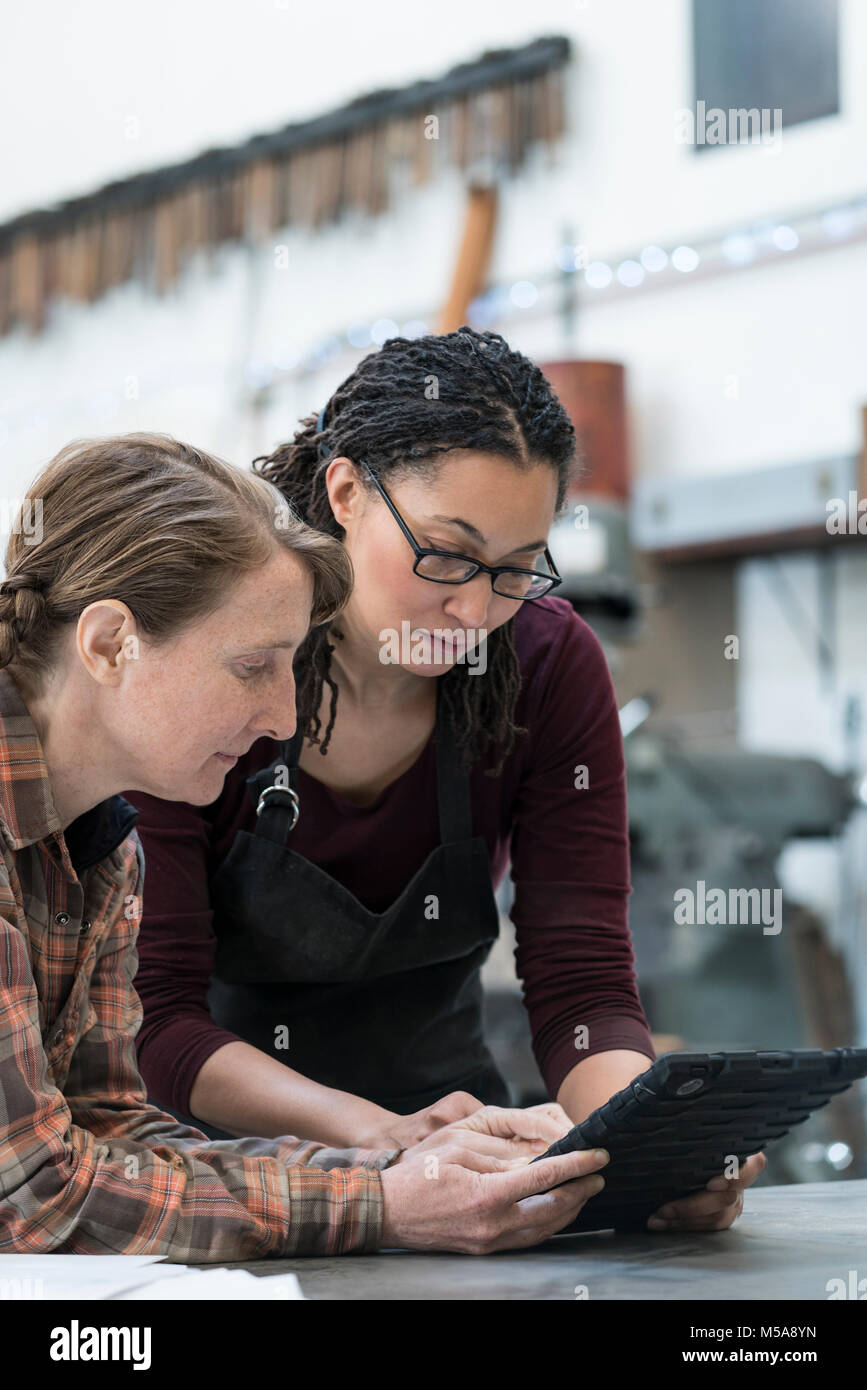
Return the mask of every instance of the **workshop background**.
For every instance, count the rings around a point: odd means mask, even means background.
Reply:
[[[867,562],[867,7],[855,0],[539,0],[527,7],[512,0],[300,7],[287,0],[156,0],[137,17],[103,0],[67,7],[50,0],[4,16],[5,49],[29,60],[5,66],[0,101],[0,518],[7,534],[29,480],[68,439],[140,429],[168,431],[243,465],[289,436],[366,352],[392,335],[451,330],[464,322],[497,330],[546,369],[579,429],[586,469],[552,538],[564,590],[603,639],[624,713],[633,854],[632,922],[641,992],[659,1050],[846,1046],[867,1044],[867,646],[864,620]],[[764,1183],[867,1177],[864,1087],[837,1099],[772,1150]],[[508,891],[502,892],[503,936],[485,971],[492,1042],[520,1103],[543,1098],[514,971]],[[783,891],[782,930],[767,933],[755,915],[738,924],[678,921],[678,892],[710,890]]]

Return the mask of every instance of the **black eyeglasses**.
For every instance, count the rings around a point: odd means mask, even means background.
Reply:
[[[540,598],[562,582],[549,550],[545,547],[544,556],[549,573],[501,566],[491,567],[471,557],[420,547],[382,485],[367,464],[361,464],[364,470],[377,489],[397,522],[415,554],[413,571],[432,582],[447,584],[464,584],[480,572],[489,573],[494,593],[514,600],[529,601]]]

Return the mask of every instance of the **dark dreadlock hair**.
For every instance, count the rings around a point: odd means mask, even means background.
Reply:
[[[307,524],[342,540],[345,534],[332,515],[324,478],[331,460],[340,456],[367,463],[377,478],[430,471],[439,455],[461,448],[505,456],[521,469],[546,464],[558,473],[557,508],[562,507],[576,451],[574,427],[541,369],[520,353],[511,349],[501,335],[464,326],[454,332],[411,339],[395,337],[364,358],[336,390],[319,416],[306,417],[291,441],[253,462],[253,469],[275,484]],[[443,712],[465,768],[470,768],[489,744],[501,748],[501,758],[489,775],[498,775],[521,730],[513,722],[520,682],[513,618],[487,637],[487,679],[471,679],[469,667],[458,663],[439,678]],[[342,637],[333,622],[313,628],[299,650],[296,661],[298,725],[325,755],[335,720],[338,690],[330,671],[331,637]],[[322,740],[319,712],[325,685],[330,691],[329,720]]]

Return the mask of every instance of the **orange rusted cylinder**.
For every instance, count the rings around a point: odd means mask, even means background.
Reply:
[[[623,364],[601,361],[567,360],[539,364],[541,369],[555,390],[575,426],[582,463],[580,476],[572,491],[580,494],[606,497],[625,502],[629,498],[630,486],[625,389],[625,370]]]

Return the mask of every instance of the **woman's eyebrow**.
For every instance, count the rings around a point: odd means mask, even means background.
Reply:
[[[486,538],[475,526],[458,517],[449,517],[438,514],[431,517],[432,520],[460,527],[475,541],[482,546],[487,544]],[[544,547],[546,543],[545,538],[522,546],[517,546],[507,553],[511,554],[539,549]]]
[[[261,644],[246,644],[242,647],[235,647],[228,650],[228,654],[233,657],[241,655],[252,655],[258,653],[264,653],[281,648],[293,649],[300,644],[297,639],[278,641]]]

